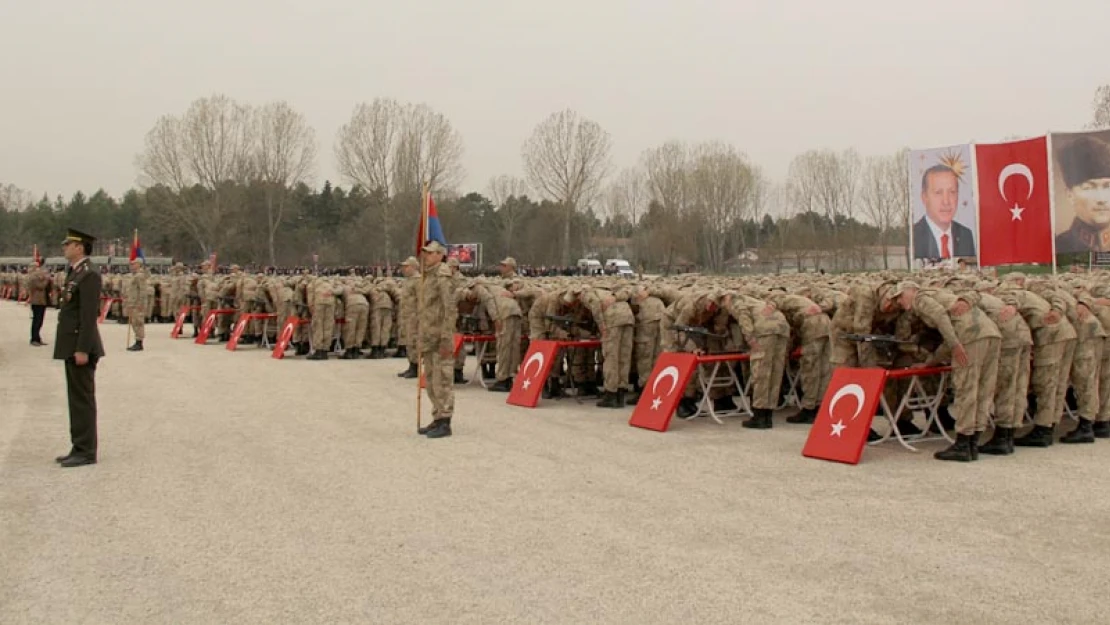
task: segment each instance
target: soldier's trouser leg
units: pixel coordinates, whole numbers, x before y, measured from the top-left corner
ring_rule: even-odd
[[[453,414],[454,401],[453,388],[453,358],[442,358],[437,351],[426,351],[421,354],[423,362],[427,394],[433,406],[433,418],[450,418]]]
[[[378,347],[381,343],[381,316],[378,309],[370,309],[369,326],[369,343],[371,347]]]
[[[1095,337],[1084,337],[1084,340],[1077,342],[1070,372],[1070,381],[1076,396],[1079,417],[1095,420],[1099,412],[1099,365],[1102,357],[1103,339]]]
[[[408,327],[407,333],[408,339],[407,360],[413,365],[417,364],[419,354],[416,348],[417,327],[414,321],[410,321]]]
[[[634,335],[634,326],[629,325],[619,327],[620,342],[618,351],[619,361],[618,375],[620,387],[625,390],[631,390],[631,386],[629,380],[632,364],[632,354]]]
[[[857,344],[851,341],[841,338],[842,331],[833,329],[830,350],[830,369],[834,369],[838,367],[859,367],[858,347]]]
[[[343,326],[342,331],[342,339],[344,346],[348,349],[352,349],[361,345],[359,330],[360,321],[365,326],[365,319],[366,309],[361,307],[354,307],[348,306],[346,313],[346,322]]]
[[[1030,373],[1030,346],[1018,346],[1000,350],[996,387],[994,395],[995,427],[1014,429],[1020,427],[1026,407]]]
[[[354,343],[346,343],[349,348],[361,348],[362,344],[366,341],[366,336],[368,329],[368,325],[370,312],[369,307],[362,307],[357,309],[357,317],[354,322],[355,328],[353,335]]]
[[[465,367],[467,352],[466,347],[464,344],[458,351],[454,358],[453,369],[462,371]]]
[[[501,321],[501,331],[497,333],[496,350],[496,380],[500,382],[513,377],[520,364],[521,356],[521,342],[520,338],[521,328],[521,316],[511,316]]]
[[[1069,386],[1069,382],[1072,362],[1074,358],[1077,343],[1075,339],[1065,342],[1064,354],[1057,372],[1058,376],[1056,391],[1056,398],[1053,415],[1053,425],[1059,422],[1060,417],[1064,414],[1066,403],[1066,392]]]
[[[140,308],[134,307],[136,308],[129,308],[128,313],[129,324],[136,340],[141,341],[145,339],[145,325],[143,312]]]
[[[968,366],[960,366],[954,363],[952,370],[952,381],[955,396],[953,406],[956,422],[956,429],[959,434],[969,435],[984,431],[988,423],[990,404],[994,396],[998,367],[1000,338],[986,338],[964,345],[969,361]]]
[[[1110,421],[1110,339],[1105,339],[1103,343],[1099,369],[1099,412],[1096,420],[1104,422]]]
[[[758,337],[759,350],[752,350],[750,359],[752,382],[752,407],[756,409],[773,409],[777,406],[788,345],[787,337],[769,335]]]
[[[381,335],[381,342],[379,346],[383,347],[387,346],[390,341],[393,337],[393,320],[391,310],[383,308],[381,318],[381,325],[380,329]]]
[[[800,382],[803,393],[801,404],[802,409],[817,409],[822,401],[829,380],[830,360],[830,339],[826,336],[807,339],[803,341],[799,372]]]
[[[646,384],[649,379],[660,349],[660,334],[658,321],[636,326],[634,333],[634,348],[635,366],[641,385]]]
[[[585,382],[592,382],[594,372],[590,370],[593,363],[593,355],[595,350],[591,349],[573,348],[568,350],[568,355],[571,379],[577,384]]]
[[[1036,412],[1034,416],[1035,425],[1053,428],[1060,414],[1056,412],[1056,402],[1057,388],[1060,383],[1060,372],[1067,345],[1064,341],[1045,345],[1035,345],[1033,351],[1034,356],[1031,377],[1031,385],[1036,401]]]
[[[312,338],[312,346],[314,350],[330,351],[333,335],[335,322],[334,315],[334,306],[330,305],[318,304],[313,311],[311,326]]]

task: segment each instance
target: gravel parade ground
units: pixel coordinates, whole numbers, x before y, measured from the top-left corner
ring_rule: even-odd
[[[858,467],[802,458],[808,426],[786,424],[780,413],[772,431],[745,431],[738,422],[677,421],[665,435],[627,426],[630,410],[606,410],[571,400],[545,401],[535,410],[507,406],[504,395],[457,386],[454,437],[431,441],[415,434],[415,382],[397,379],[405,360],[272,361],[267,350],[169,340],[170,325],[147,325],[146,352],[126,353],[126,326],[110,321],[100,327],[108,354],[97,370],[100,464],[62,470],[53,460],[70,449],[62,362],[51,360],[56,313],[48,311],[42,348],[28,346],[29,308],[0,301],[0,623],[140,623],[528,623],[1106,623],[1110,617],[1110,443],[1018,450],[1017,455],[964,464],[933,461],[937,443],[914,455],[892,443],[866,450]]]

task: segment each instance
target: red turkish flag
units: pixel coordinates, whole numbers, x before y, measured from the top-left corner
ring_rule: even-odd
[[[879,406],[888,371],[880,368],[857,368],[839,367],[834,370],[817,416],[802,452],[803,456],[851,464],[858,464],[866,442],[871,423]]]
[[[975,149],[979,208],[980,266],[1033,263],[1049,264],[1053,262],[1053,239],[1050,204],[1047,141],[1046,136],[1034,139],[998,144],[976,145]]]

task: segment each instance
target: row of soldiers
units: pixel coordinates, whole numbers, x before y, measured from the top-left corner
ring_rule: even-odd
[[[452,266],[457,332],[494,334],[497,342],[482,364],[493,391],[509,392],[528,339],[600,338],[601,350],[571,349],[564,368],[561,362],[544,392],[549,398],[564,395],[572,386],[579,395],[600,394],[599,406],[617,408],[635,403],[661,351],[748,352],[751,356],[740,374],[751,380],[752,417],[744,421],[745,428],[772,428],[771,411],[778,405],[789,354],[798,349],[801,410],[787,421],[812,424],[834,366],[925,366],[954,363],[949,397],[941,413],[955,416],[956,443],[936,456],[948,460],[975,460],[980,452],[1007,456],[1018,446],[1052,446],[1055,426],[1067,410],[1076,416],[1079,425],[1060,440],[1072,444],[1110,436],[1110,348],[1103,349],[1110,323],[1110,277],[1102,273],[1036,277],[1011,272],[998,281],[969,272],[918,274],[919,283],[893,272],[832,277],[805,275],[741,279],[688,277],[635,281],[616,278],[521,279],[510,257],[501,262],[499,279],[468,279]],[[307,319],[294,336],[296,353],[325,360],[339,328],[344,358],[385,357],[388,349],[410,361],[400,377],[416,377],[416,350],[406,350],[418,333],[419,262],[413,257],[402,263],[404,278],[383,278],[249,275],[233,266],[230,274],[186,274],[180,266],[142,286],[142,317],[195,305],[194,325],[211,309],[232,310],[220,320],[216,336],[225,341],[236,316],[255,312]],[[244,336],[247,343],[274,337],[278,325],[252,322]],[[679,405],[680,416],[694,414],[701,399],[692,381]],[[876,350],[875,343],[858,341],[858,335],[890,335],[899,341],[894,351]],[[121,276],[117,290],[126,302],[140,297],[136,277]],[[727,389],[709,399],[719,411],[736,407]],[[896,425],[903,434],[920,434],[909,413]],[[1034,424],[1026,436],[1014,437],[1028,412]],[[455,383],[462,383],[463,350],[455,362]],[[991,423],[995,431],[988,442],[979,439]],[[892,383],[887,390],[894,399],[901,383]],[[161,295],[165,305],[152,303],[150,293]]]

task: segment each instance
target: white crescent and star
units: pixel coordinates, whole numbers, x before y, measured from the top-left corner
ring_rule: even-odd
[[[834,394],[831,400],[828,408],[830,416],[834,414],[835,407],[840,400],[848,396],[852,396],[856,399],[857,405],[854,413],[849,421],[854,421],[862,411],[866,398],[864,389],[858,384],[846,384]],[[842,431],[848,427],[841,418],[837,422],[832,424],[832,429],[830,436],[841,437]]]
[[[525,379],[523,383],[523,388],[527,390],[531,385],[531,378],[534,376],[529,376],[528,372],[530,367],[533,363],[537,363],[537,372],[541,371],[545,360],[544,353],[537,351],[530,357],[527,360],[521,368],[521,374]]]
[[[1032,171],[1027,165],[1020,163],[1012,163],[1005,166],[999,174],[998,181],[999,192],[1004,201],[1009,201],[1004,188],[1006,182],[1011,176],[1019,175],[1025,178],[1028,184],[1028,191],[1026,200],[1031,198],[1034,187],[1034,177]],[[1022,214],[1025,209],[1015,199],[1013,207],[1008,209],[1011,213],[1011,221],[1017,221],[1022,220]]]
[[[652,385],[652,392],[655,396],[652,401],[652,410],[658,410],[662,402],[661,397],[657,391],[660,381],[665,378],[671,378],[670,386],[667,391],[663,396],[667,396],[671,395],[677,386],[679,372],[676,366],[671,365],[665,368],[657,375]]]

